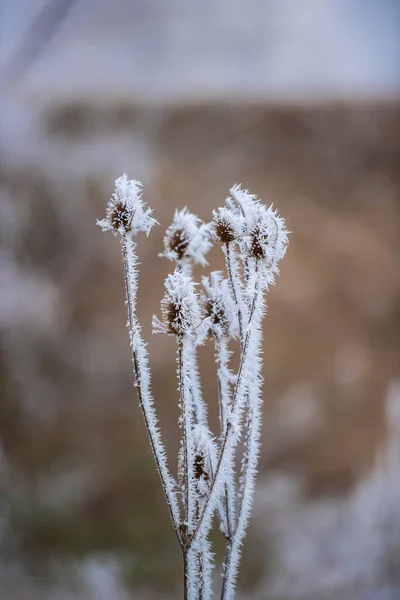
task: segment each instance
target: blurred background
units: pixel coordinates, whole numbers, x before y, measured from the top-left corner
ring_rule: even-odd
[[[178,442],[174,339],[151,336],[151,314],[158,312],[165,277],[172,265],[157,257],[174,208],[186,206],[206,221],[234,183],[241,183],[268,203],[274,202],[293,233],[276,287],[270,291],[265,325],[263,446],[253,519],[245,544],[239,597],[257,600],[395,600],[400,598],[400,112],[400,2],[394,0],[113,0],[3,0],[0,9],[0,134],[0,600],[137,600],[181,597],[181,559],[157,477],[132,382],[119,243],[94,225],[103,215],[116,178],[124,172],[144,182],[146,199],[162,226],[138,242],[141,267],[139,309],[151,353],[155,396],[172,467]],[[214,406],[215,384],[211,348],[204,348],[200,357],[206,396]],[[212,251],[211,268],[222,265],[218,251]]]

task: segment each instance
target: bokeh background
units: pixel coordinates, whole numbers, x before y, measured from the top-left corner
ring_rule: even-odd
[[[151,354],[155,395],[172,466],[175,462],[177,406],[173,339],[151,336],[150,317],[159,310],[164,278],[172,266],[159,258],[163,234],[175,207],[186,206],[205,220],[224,200],[232,183],[243,183],[267,203],[274,202],[293,233],[277,286],[269,292],[265,336],[263,447],[253,520],[246,540],[240,580],[241,598],[273,600],[395,600],[400,598],[400,106],[400,3],[396,0],[96,0],[3,0],[0,10],[1,145],[0,190],[0,600],[137,600],[180,597],[181,558],[165,507],[132,384],[124,302],[122,263],[118,242],[95,226],[96,217],[102,217],[116,177],[125,172],[145,183],[145,197],[162,226],[138,243],[141,265],[139,308]],[[200,353],[205,393],[213,406],[216,391],[210,347]],[[213,269],[222,264],[217,250],[210,255]]]

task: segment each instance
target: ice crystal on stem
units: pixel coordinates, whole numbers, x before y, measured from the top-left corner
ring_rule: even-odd
[[[178,459],[177,479],[169,472],[150,388],[150,374],[147,352],[136,313],[136,299],[138,283],[137,260],[133,238],[140,230],[148,234],[156,222],[142,201],[141,184],[124,176],[118,179],[104,219],[98,223],[101,227],[121,236],[128,311],[128,323],[132,352],[134,376],[141,408],[172,520],[182,551],[184,567],[184,600],[208,600],[212,598],[212,570],[214,566],[211,543],[208,539],[214,515],[218,517],[220,528],[226,539],[226,553],[223,567],[221,600],[230,600],[234,598],[243,541],[251,514],[259,456],[262,408],[261,386],[262,320],[265,314],[265,295],[278,272],[278,264],[285,254],[288,240],[284,221],[272,207],[266,207],[252,194],[238,186],[232,187],[225,206],[213,211],[212,221],[208,226],[186,209],[175,212],[174,218],[165,235],[163,256],[175,262],[175,271],[165,279],[165,295],[161,302],[161,318],[153,317],[153,332],[175,336],[177,347],[178,400],[180,411],[178,423],[182,435]],[[219,409],[220,429],[216,436],[210,429],[207,406],[202,394],[197,357],[197,347],[208,340],[213,343],[216,366],[216,397]],[[200,295],[192,278],[194,264],[206,265],[205,256],[213,241],[220,244],[225,257],[226,274],[216,271],[202,278],[204,293]],[[230,366],[230,359],[235,347],[240,357],[237,373]],[[239,445],[243,445],[241,464],[237,465]]]

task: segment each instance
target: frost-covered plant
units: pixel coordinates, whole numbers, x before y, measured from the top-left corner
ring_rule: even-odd
[[[118,179],[104,219],[98,222],[103,230],[110,230],[121,237],[128,311],[128,324],[132,353],[135,386],[172,521],[183,554],[184,570],[184,597],[188,600],[206,600],[212,598],[212,581],[213,557],[209,536],[214,515],[218,518],[220,529],[226,538],[226,555],[223,567],[221,598],[227,600],[234,598],[242,545],[251,513],[258,462],[262,407],[261,388],[262,319],[265,313],[264,296],[278,271],[278,263],[285,253],[288,239],[284,221],[272,207],[267,208],[253,195],[237,186],[233,187],[224,207],[214,211],[211,223],[206,225],[186,209],[175,212],[173,222],[164,235],[164,256],[175,262],[175,271],[165,279],[165,295],[161,303],[161,318],[153,317],[153,332],[174,336],[176,340],[181,440],[176,478],[169,470],[151,392],[149,361],[136,312],[136,297],[138,288],[136,247],[133,238],[140,230],[148,234],[156,222],[142,201],[141,184],[124,176]],[[216,366],[216,399],[218,403],[220,427],[218,434],[212,433],[208,420],[208,406],[202,394],[197,358],[197,347],[209,341],[213,343]],[[214,271],[202,279],[203,294],[192,279],[193,264],[207,265],[205,257],[213,242],[220,244],[225,257],[226,273]],[[230,366],[230,360],[235,344],[240,357],[237,373]]]

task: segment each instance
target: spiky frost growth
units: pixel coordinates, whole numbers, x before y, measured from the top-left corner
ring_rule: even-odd
[[[202,318],[202,314],[199,301],[192,278],[187,275],[177,268],[174,273],[167,276],[165,283],[166,292],[161,304],[162,318],[160,321],[157,317],[153,317],[153,331],[156,333],[164,333],[172,335],[194,335],[196,330],[200,323]]]
[[[238,508],[233,532],[228,544],[223,576],[223,600],[230,600],[234,598],[243,541],[249,523],[254,496],[255,486],[255,481],[258,470],[262,414],[262,404],[261,389],[262,383],[261,370],[262,364],[260,356],[262,344],[262,330],[261,325],[266,306],[262,303],[254,311],[252,318],[252,330],[253,357],[249,365],[249,376],[251,383],[246,392],[247,411],[246,418],[244,455],[243,453],[237,500]]]
[[[179,264],[196,263],[203,265],[207,264],[205,257],[210,249],[211,245],[208,232],[209,226],[205,224],[195,215],[184,208],[175,212],[172,224],[167,229],[164,238],[164,252],[162,256]]]
[[[204,337],[203,314],[199,301],[198,295],[195,291],[195,285],[187,272],[177,267],[173,275],[168,275],[165,283],[166,293],[161,303],[162,316],[161,320],[153,316],[153,333],[164,333],[172,335],[179,335],[188,334],[191,338],[186,340],[187,352],[190,352],[191,359],[189,363],[194,421],[205,425],[207,420],[207,408],[202,396],[197,364],[196,345],[202,341]]]
[[[236,214],[248,218],[252,211],[257,209],[257,207],[262,206],[256,195],[252,194],[247,190],[243,190],[240,184],[235,184],[230,190],[231,195],[225,200],[230,209]]]
[[[208,427],[201,425],[196,425],[193,432],[195,460],[194,471],[194,475],[196,482],[196,488],[199,501],[199,506],[202,505],[202,501],[207,497],[215,469],[217,460],[218,449],[214,439]]]
[[[245,221],[242,215],[227,207],[222,207],[213,211],[213,219],[210,228],[210,235],[213,240],[220,243],[229,243],[238,239],[244,233]]]
[[[279,273],[278,264],[285,254],[288,241],[287,231],[285,227],[284,221],[272,207],[272,205],[268,208],[260,206],[252,210],[247,220],[247,230],[243,245],[244,255],[251,259],[262,261],[262,265],[266,274],[265,283],[266,285],[274,283],[274,276]]]
[[[229,339],[236,337],[238,330],[238,321],[237,308],[232,296],[232,292],[229,281],[223,278],[221,272],[217,271],[211,273],[209,278],[203,277],[202,282],[206,293],[203,297],[207,319],[207,333],[214,340],[215,359],[217,366],[218,398],[220,428],[220,439],[222,440],[226,432],[227,419],[231,409],[231,393],[235,378],[229,367],[230,352],[228,347]],[[224,484],[224,490],[220,505],[217,511],[221,530],[228,539],[231,534],[235,510],[234,491],[235,475],[233,469]]]
[[[220,271],[214,271],[207,277],[202,277],[202,283],[206,293],[203,297],[205,308],[205,313],[208,318],[208,323],[209,327],[208,332],[210,336],[220,339],[224,336],[233,337],[237,335],[238,328],[237,323],[237,310],[232,297],[229,281],[224,279]]]
[[[152,227],[157,223],[155,219],[151,217],[152,212],[152,208],[146,208],[142,200],[142,182],[128,179],[127,174],[124,174],[115,181],[115,188],[111,199],[108,204],[105,218],[96,222],[105,231],[110,230],[117,234],[133,237],[140,231],[144,232],[148,235]]]

